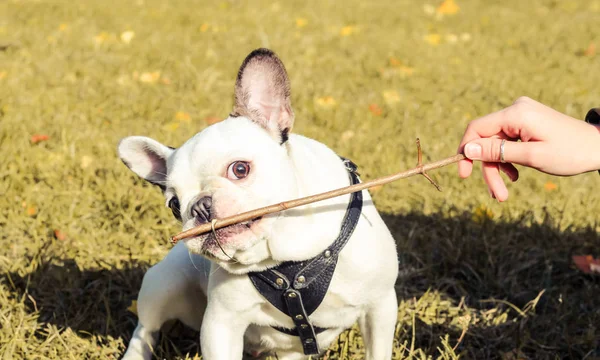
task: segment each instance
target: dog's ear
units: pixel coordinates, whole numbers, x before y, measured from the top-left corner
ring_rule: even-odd
[[[147,137],[136,136],[133,136],[122,139],[119,143],[118,148],[118,155],[126,166],[139,176],[152,183],[159,186],[164,190],[166,185],[165,183],[167,174],[167,159],[175,150]]]
[[[287,139],[288,135],[292,128],[294,120],[294,114],[291,106],[290,91],[290,82],[284,65],[273,51],[266,49],[257,49],[248,55],[240,67],[237,77],[235,89],[235,102],[232,116],[244,116],[266,129],[270,134],[284,143]]]

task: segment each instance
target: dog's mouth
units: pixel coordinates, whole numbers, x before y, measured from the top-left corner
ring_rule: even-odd
[[[199,236],[199,239],[203,240],[200,254],[212,260],[224,262],[237,262],[234,257],[235,250],[229,246],[229,240],[233,237],[248,231],[253,231],[253,225],[258,224],[263,217],[258,217],[258,218],[251,220],[226,226]]]

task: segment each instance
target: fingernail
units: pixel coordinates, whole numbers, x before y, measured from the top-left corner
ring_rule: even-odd
[[[465,156],[471,159],[477,160],[481,159],[482,153],[482,147],[478,144],[474,143],[470,143],[465,146]]]

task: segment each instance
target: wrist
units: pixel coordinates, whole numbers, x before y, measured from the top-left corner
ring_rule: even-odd
[[[595,131],[594,136],[596,139],[593,143],[593,149],[590,155],[593,160],[594,169],[597,169],[600,174],[600,108],[594,108],[590,109],[586,115],[585,120],[588,123],[594,128],[593,131]]]

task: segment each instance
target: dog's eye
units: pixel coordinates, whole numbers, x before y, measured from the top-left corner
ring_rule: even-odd
[[[181,221],[180,205],[179,201],[177,197],[174,197],[170,199],[168,203],[168,207],[171,209],[174,216],[177,220]]]
[[[229,167],[227,173],[227,177],[230,179],[240,179],[244,178],[249,175],[250,169],[250,165],[248,162],[242,161],[236,161],[229,165]]]

